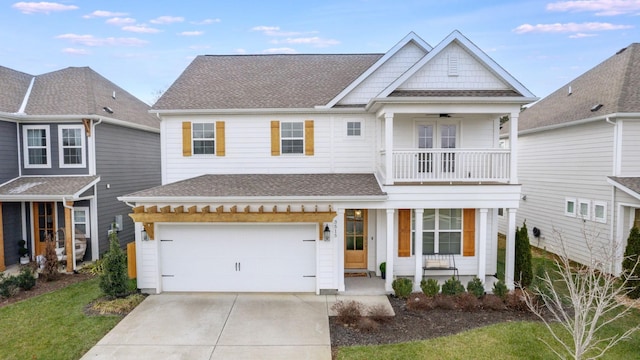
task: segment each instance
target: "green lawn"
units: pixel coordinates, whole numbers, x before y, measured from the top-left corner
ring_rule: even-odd
[[[2,359],[78,359],[94,345],[121,320],[121,316],[86,316],[83,312],[83,308],[92,301],[100,297],[101,293],[98,284],[98,279],[91,279],[51,293],[46,294],[4,307],[0,309],[0,351]]]

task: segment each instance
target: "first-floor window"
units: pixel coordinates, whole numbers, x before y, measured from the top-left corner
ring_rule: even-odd
[[[593,211],[594,215],[594,220],[597,222],[606,223],[606,202],[596,201],[594,201]]]
[[[73,213],[73,217],[75,228],[76,233],[80,233],[84,234],[86,238],[90,237],[89,213],[89,207],[75,207]]]
[[[589,200],[585,200],[581,199],[578,201],[577,216],[585,220],[590,220],[590,207],[591,205]]]
[[[566,198],[565,201],[565,206],[564,211],[566,216],[576,217],[576,200],[572,198]]]
[[[461,254],[462,238],[462,209],[424,209],[422,221],[423,225],[423,255],[436,253],[443,254]],[[412,245],[414,248],[415,240],[415,216],[412,216]]]

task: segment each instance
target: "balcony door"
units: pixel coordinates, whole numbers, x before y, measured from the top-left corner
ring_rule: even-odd
[[[367,269],[367,211],[363,209],[346,209],[345,214],[345,269]]]
[[[418,122],[416,125],[417,143],[418,149],[451,149],[457,147],[457,124],[423,123]],[[436,169],[437,172],[455,172],[455,153],[436,151],[438,152],[424,151],[418,152],[418,173],[430,173],[434,172],[434,164],[440,164],[440,169]]]

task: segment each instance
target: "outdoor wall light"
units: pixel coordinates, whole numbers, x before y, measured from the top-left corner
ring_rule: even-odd
[[[331,233],[331,231],[328,225],[329,224],[325,224],[323,232],[323,235],[324,241],[330,241]]]
[[[147,233],[146,230],[143,229],[141,232],[141,240],[144,241],[149,241],[149,238]]]

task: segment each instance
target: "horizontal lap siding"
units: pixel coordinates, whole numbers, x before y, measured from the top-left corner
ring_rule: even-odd
[[[16,136],[16,124],[10,122],[0,121],[0,168],[2,169],[0,172],[0,184],[17,177],[19,173],[18,166],[18,145]]]
[[[633,120],[624,120],[623,123],[621,167],[621,176],[640,176],[640,119],[635,119]]]
[[[5,265],[9,265],[18,263],[19,258],[17,242],[23,238],[22,234],[21,215],[20,217],[21,209],[21,203],[10,203],[6,202],[2,204],[2,220],[4,240],[4,253]]]
[[[108,248],[107,232],[116,215],[123,215],[124,230],[117,234],[122,246],[134,240],[134,224],[127,214],[131,213],[131,208],[122,202],[118,201],[117,197],[159,185],[161,181],[159,134],[107,124],[102,124],[96,127],[96,159],[97,173],[101,178],[97,191],[98,203],[98,222],[99,254],[104,253]],[[106,188],[108,183],[111,188]]]
[[[559,251],[559,240],[561,236],[571,259],[581,262],[589,262],[589,255],[582,230],[592,233],[599,233],[599,236],[590,242],[598,249],[607,243],[610,232],[612,210],[611,197],[611,186],[607,184],[606,176],[612,174],[613,144],[613,126],[602,121],[593,123],[523,136],[519,137],[519,180],[522,185],[522,194],[526,196],[526,201],[521,201],[516,218],[516,226],[521,227],[525,219],[528,228],[531,244],[557,252]],[[564,216],[565,197],[595,201],[603,201],[607,203],[607,224]],[[536,226],[542,231],[540,239],[533,238],[531,230]]]

